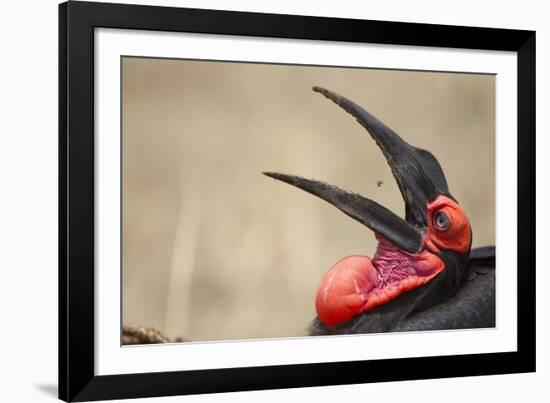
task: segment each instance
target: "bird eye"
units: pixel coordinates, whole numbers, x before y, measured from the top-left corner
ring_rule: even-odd
[[[445,212],[441,211],[440,211],[436,213],[433,221],[435,226],[438,230],[444,231],[447,230],[450,226],[450,220],[448,216]]]

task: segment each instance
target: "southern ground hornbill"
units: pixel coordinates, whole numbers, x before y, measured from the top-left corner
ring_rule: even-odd
[[[450,194],[442,168],[434,156],[428,151],[409,145],[399,135],[357,104],[335,93],[315,86],[314,91],[323,95],[354,116],[373,138],[387,160],[405,203],[405,220],[372,200],[319,181],[279,173],[265,172],[267,176],[291,184],[328,202],[373,231],[379,243],[373,258],[362,256],[348,256],[337,262],[325,275],[318,289],[315,302],[317,315],[310,328],[310,335],[317,335],[489,327],[495,327],[495,247],[484,247],[471,250],[472,230],[465,212]]]

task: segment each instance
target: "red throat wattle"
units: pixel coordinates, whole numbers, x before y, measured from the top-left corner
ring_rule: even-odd
[[[375,256],[372,260],[365,256],[349,256],[342,259],[335,264],[324,277],[317,292],[316,301],[316,309],[320,320],[327,326],[333,326],[346,322],[359,314],[373,309],[394,299],[403,293],[425,284],[444,269],[444,263],[435,255],[425,250],[417,254],[412,254],[402,251],[385,239],[378,237],[379,243]]]
[[[426,284],[445,268],[444,262],[436,255],[443,249],[464,253],[469,249],[471,242],[471,233],[469,221],[463,211],[456,202],[445,196],[440,196],[427,205],[429,225],[424,236],[424,246],[418,253],[408,253],[376,233],[379,243],[373,259],[365,256],[348,256],[337,262],[324,277],[318,289],[316,297],[316,308],[319,318],[326,326],[331,327],[348,321],[358,314],[369,311],[393,300],[404,293]],[[434,225],[434,216],[443,211],[448,218],[449,225],[442,229]]]

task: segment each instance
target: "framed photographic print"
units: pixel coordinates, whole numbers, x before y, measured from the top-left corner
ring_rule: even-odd
[[[524,372],[535,371],[535,32],[527,31],[83,2],[59,5],[60,87],[59,398],[78,401]]]

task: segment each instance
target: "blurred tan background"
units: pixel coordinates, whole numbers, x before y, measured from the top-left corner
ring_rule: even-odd
[[[465,209],[473,225],[474,245],[495,244],[495,76],[338,68],[125,58],[123,71],[123,323],[154,327],[171,337],[181,336],[195,341],[305,335],[308,324],[315,316],[314,301],[316,289],[326,271],[339,259],[349,254],[373,255],[376,244],[372,232],[328,204],[300,190],[261,175],[261,171],[277,171],[319,179],[362,194],[403,215],[404,205],[387,163],[367,132],[348,114],[310,89],[314,84],[326,87],[357,102],[398,132],[408,143],[431,150],[443,166],[451,193]]]

